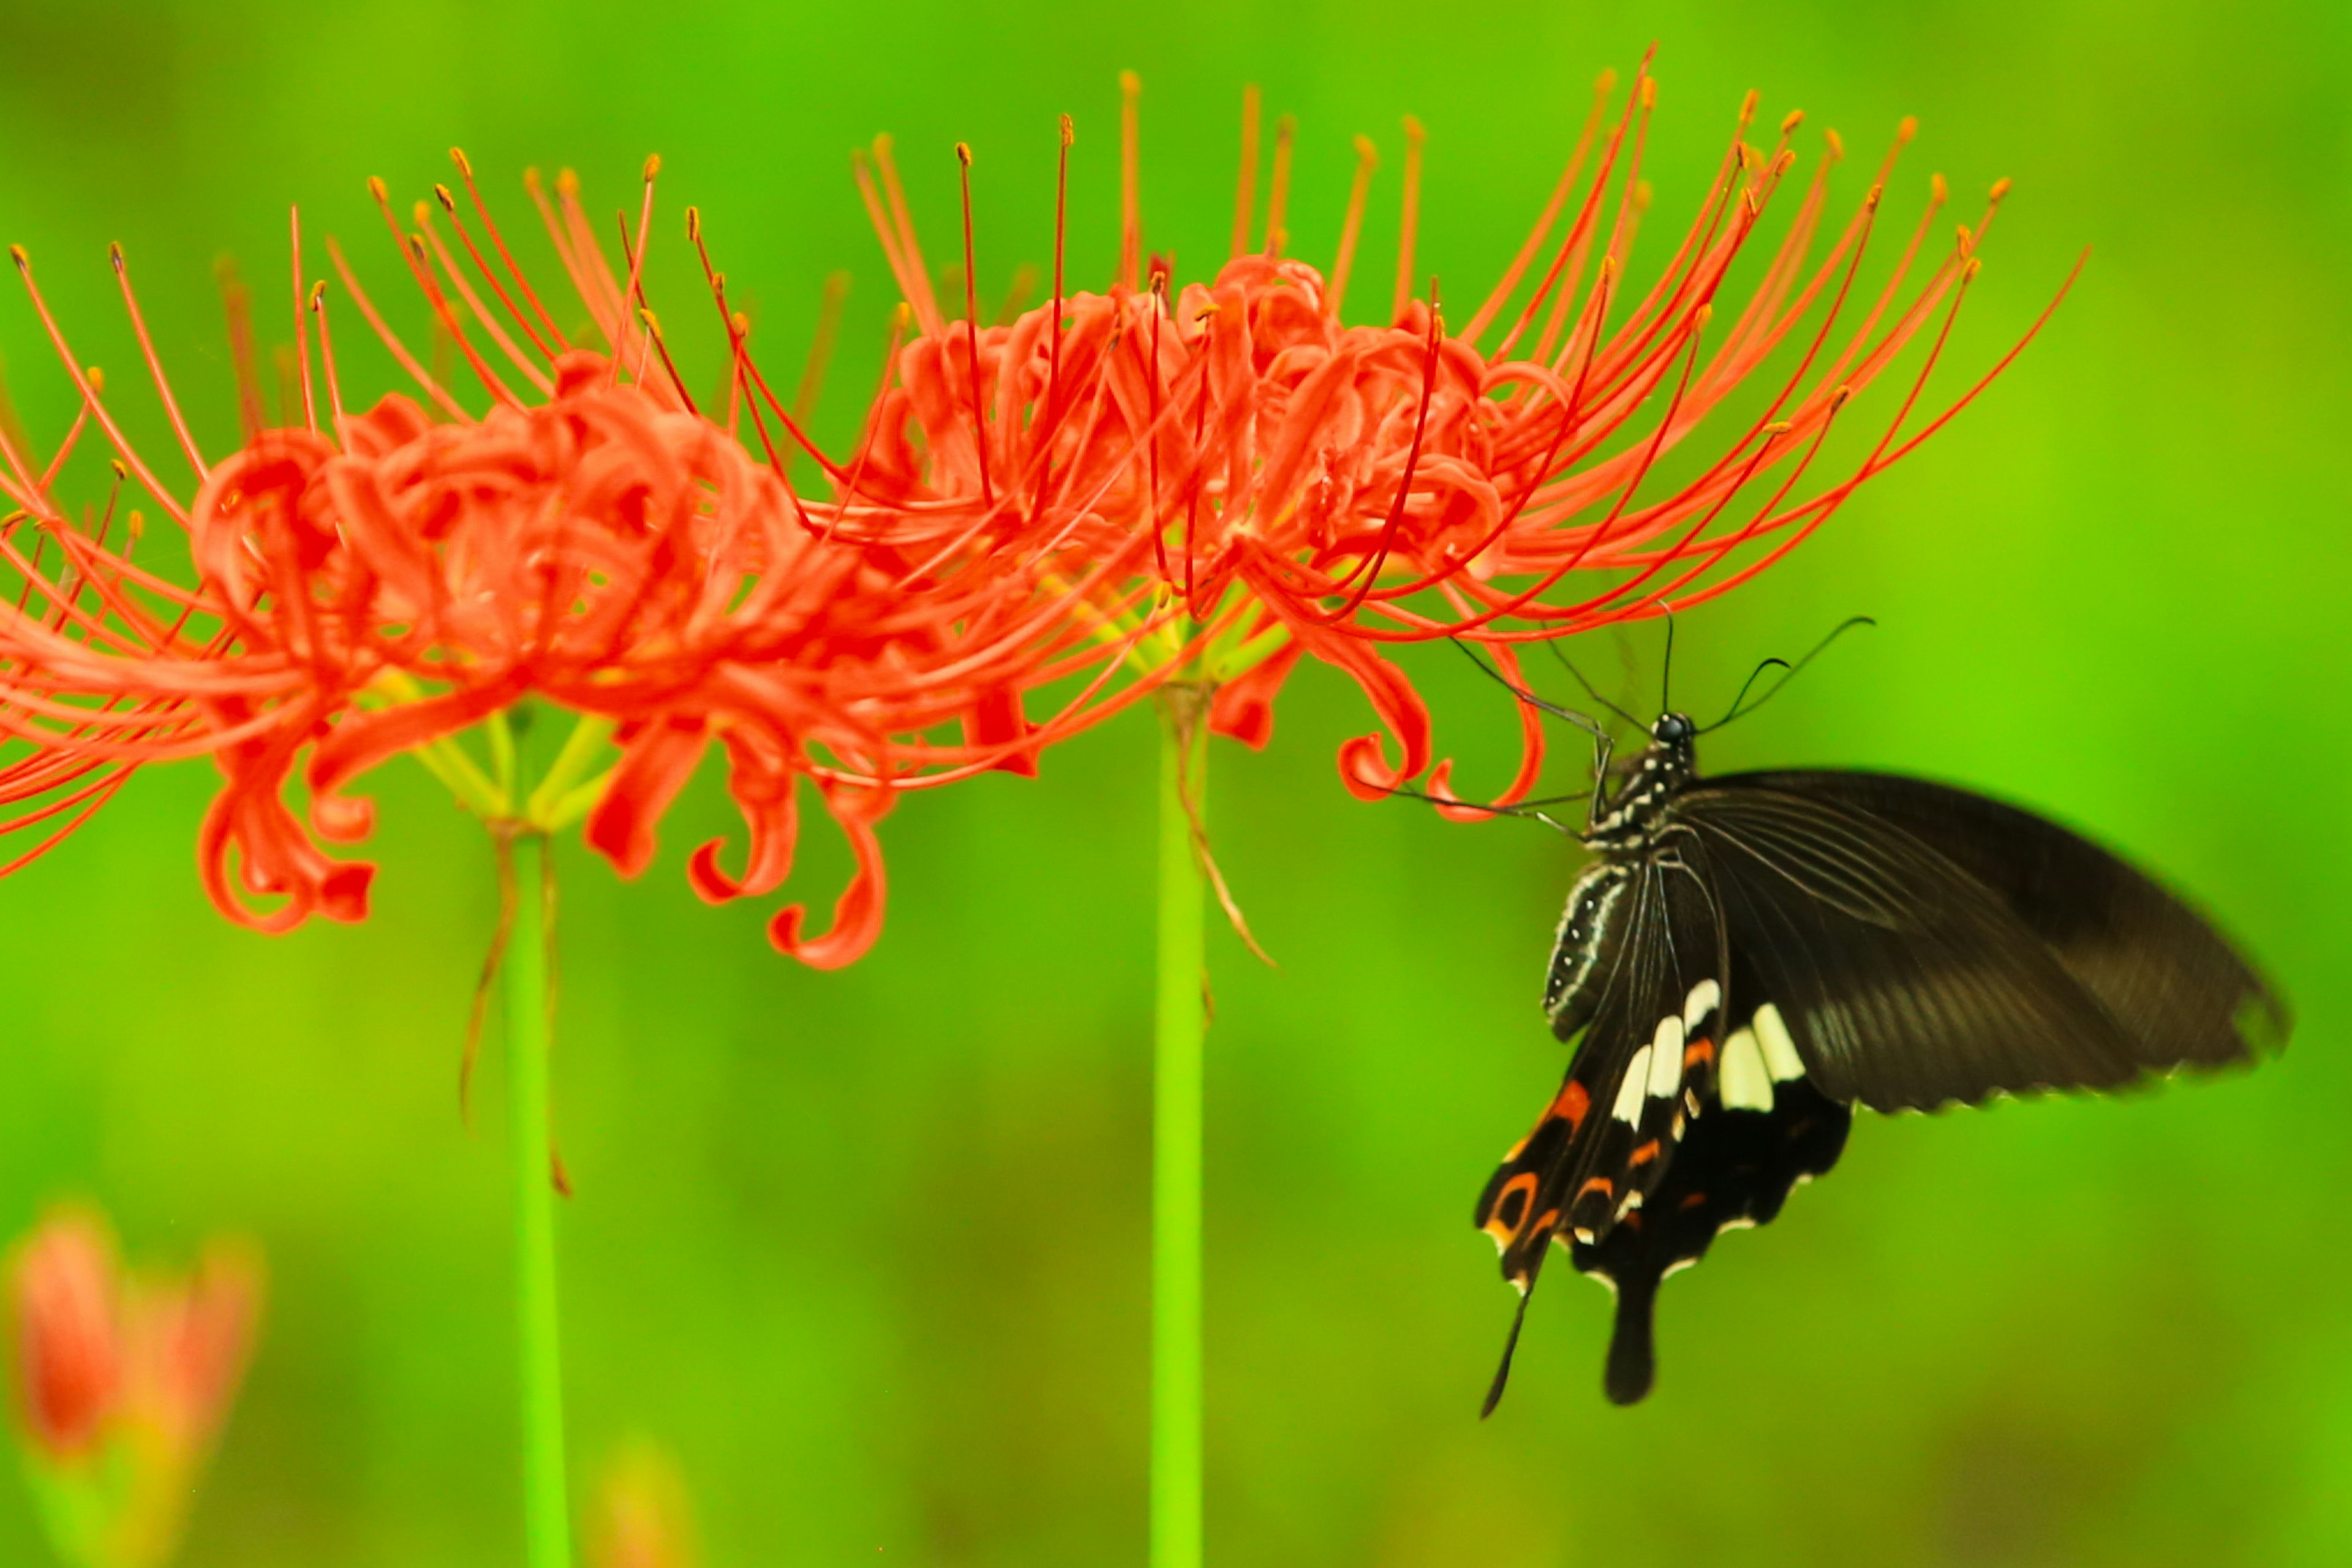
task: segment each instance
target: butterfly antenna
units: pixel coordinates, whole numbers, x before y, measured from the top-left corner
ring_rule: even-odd
[[[1591,699],[1639,731],[1645,731],[1647,727],[1643,722],[1601,694],[1568,658],[1556,642],[1547,641],[1545,645]]]
[[[1597,738],[1603,738],[1605,733],[1597,721],[1582,712],[1549,702],[1512,681],[1481,658],[1462,637],[1448,638],[1483,672],[1511,693],[1520,701],[1541,711],[1571,723]]]
[[[1480,1420],[1487,1418],[1497,1406],[1507,1386],[1511,1366],[1532,1293],[1532,1279],[1528,1289],[1522,1292],[1497,1369],[1481,1408]]]
[[[1875,627],[1875,618],[1858,615],[1841,623],[1794,664],[1778,658],[1766,658],[1753,670],[1726,716],[1698,731],[1704,733],[1721,728],[1735,719],[1755,711],[1785,687],[1802,668],[1831,646],[1843,633],[1858,626]],[[1765,671],[1777,667],[1784,672],[1751,703],[1746,703],[1747,694]]]
[[[1660,710],[1661,714],[1674,711],[1671,698],[1671,670],[1675,642],[1675,624],[1672,609],[1661,600],[1659,607],[1665,621],[1665,637],[1664,657],[1662,662],[1662,691]]]

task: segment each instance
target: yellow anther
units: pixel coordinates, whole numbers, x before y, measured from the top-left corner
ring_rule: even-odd
[[[1703,330],[1711,319],[1714,310],[1713,301],[1701,302],[1693,312],[1692,324],[1694,331]]]
[[[453,163],[463,176],[471,179],[473,172],[468,158],[462,149],[453,145],[448,151]]]
[[[1738,115],[1738,124],[1744,130],[1753,120],[1761,101],[1759,90],[1751,88],[1744,95]]]
[[[541,190],[542,183],[541,172],[536,166],[527,166],[523,172],[523,182],[527,191],[536,194]]]
[[[1402,117],[1402,121],[1404,133],[1410,142],[1420,143],[1425,141],[1425,132],[1421,121],[1414,115],[1407,114]]]
[[[1642,100],[1642,107],[1644,111],[1654,110],[1656,105],[1657,96],[1656,79],[1645,76],[1643,80]]]
[[[1963,269],[1962,279],[1964,283],[1973,281],[1981,268],[1981,258],[1971,257],[1967,262]]]
[[[1769,440],[1789,433],[1794,429],[1793,422],[1785,420],[1772,422],[1763,426],[1760,434]]]
[[[1801,124],[1804,118],[1804,111],[1796,109],[1785,116],[1780,124],[1780,131],[1783,135],[1792,134]]]
[[[661,166],[661,156],[657,153],[647,155],[643,166],[643,180],[649,184],[656,178]]]
[[[747,336],[751,331],[751,323],[748,315],[740,311],[737,311],[730,314],[730,323],[738,336]]]
[[[1612,68],[1607,68],[1602,70],[1596,79],[1595,89],[1596,92],[1605,94],[1612,91],[1617,83],[1618,79],[1616,70]]]
[[[1640,180],[1636,184],[1633,195],[1634,205],[1637,211],[1644,211],[1651,205],[1654,197],[1654,188],[1648,180]]]
[[[1140,94],[1141,87],[1139,76],[1132,69],[1121,70],[1118,76],[1118,83],[1123,95],[1133,97]]]
[[[1864,205],[1867,210],[1874,210],[1880,204],[1884,195],[1884,183],[1874,183],[1866,195]]]
[[[1849,384],[1842,384],[1832,391],[1830,402],[1831,412],[1836,412],[1853,395],[1853,388]]]
[[[118,243],[110,243],[109,251],[110,263],[119,271],[122,269],[126,264],[122,247]]]
[[[1898,124],[1895,135],[1898,143],[1906,143],[1916,136],[1918,126],[1916,116],[1906,116]]]
[[[384,180],[379,176],[370,176],[366,184],[373,198],[380,203],[388,203],[388,187]]]
[[[143,512],[134,508],[128,514],[128,527],[131,537],[136,539],[142,537],[145,528],[145,520]]]
[[[556,179],[556,188],[561,193],[569,195],[577,194],[580,188],[580,179],[575,170],[566,167],[559,170]]]
[[[689,241],[698,243],[701,237],[701,220],[698,205],[689,205],[686,210],[686,219],[687,230]]]
[[[1843,140],[1839,132],[1833,128],[1825,128],[1824,132],[1824,139],[1830,156],[1833,159],[1842,161],[1846,154]]]
[[[309,301],[311,308],[315,310],[320,306],[327,289],[327,282],[323,279],[314,280],[310,291]]]
[[[29,255],[21,244],[12,244],[9,247],[10,257],[20,271],[29,271]]]
[[[658,340],[663,337],[657,317],[650,307],[640,306],[638,313],[644,324],[652,336]]]
[[[116,481],[120,483],[127,479],[129,469],[120,458],[110,460],[110,465],[115,476]]]
[[[1964,258],[1971,254],[1974,241],[1974,237],[1969,225],[1961,224],[1957,226],[1958,253]]]
[[[2009,193],[2011,187],[2011,181],[2005,176],[1995,181],[1991,186],[1989,195],[1990,201],[1996,204],[2001,201]]]
[[[961,141],[955,143],[954,151],[959,163],[962,167],[969,168],[973,161],[971,152],[968,143]]]
[[[456,211],[453,194],[446,184],[436,183],[434,188],[435,195],[444,208],[454,216]]]
[[[85,378],[92,393],[102,395],[105,387],[105,376],[101,368],[96,365],[91,365],[85,368]]]
[[[1947,181],[1941,173],[1931,175],[1931,199],[1934,204],[1940,205],[1948,199],[1948,188]]]
[[[426,226],[429,222],[429,205],[421,199],[414,204],[412,210],[413,219],[419,228]]]
[[[1074,143],[1074,121],[1072,116],[1064,112],[1059,119],[1059,127],[1060,145],[1066,149]]]

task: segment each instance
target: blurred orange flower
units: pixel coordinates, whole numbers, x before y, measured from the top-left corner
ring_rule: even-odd
[[[53,1215],[16,1247],[7,1272],[19,1437],[55,1545],[68,1561],[99,1568],[142,1568],[168,1561],[178,1541],[187,1504],[235,1398],[257,1326],[262,1290],[258,1258],[242,1243],[215,1242],[187,1279],[145,1279],[123,1274],[110,1231],[96,1213],[74,1207]]]

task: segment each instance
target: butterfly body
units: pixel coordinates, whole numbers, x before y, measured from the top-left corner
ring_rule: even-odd
[[[1996,1091],[2114,1087],[2149,1073],[2237,1061],[2288,1030],[2284,1004],[2202,916],[2108,851],[2037,816],[1968,792],[1899,775],[1804,771],[1702,778],[1690,719],[1666,713],[1630,768],[1611,769],[1604,742],[1583,843],[1594,857],[1570,892],[1548,969],[1543,1006],[1558,1037],[1576,1044],[1564,1084],[1534,1129],[1506,1158],[1481,1196],[1475,1219],[1500,1247],[1504,1275],[1527,1300],[1552,1243],[1619,1298],[1605,1389],[1620,1404],[1640,1399],[1652,1383],[1652,1312],[1659,1281],[1698,1259],[1721,1230],[1770,1222],[1794,1185],[1828,1172],[1842,1152],[1855,1103],[1884,1110],[1975,1102]],[[1507,1348],[1486,1406],[1498,1399],[1510,1362]]]

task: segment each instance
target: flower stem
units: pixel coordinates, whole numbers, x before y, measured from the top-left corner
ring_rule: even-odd
[[[1194,841],[1193,817],[1204,805],[1206,752],[1205,691],[1184,684],[1164,691],[1159,822],[1159,893],[1154,1089],[1150,1568],[1198,1568],[1202,1560],[1202,1050],[1206,1019],[1203,963],[1204,880]]]
[[[550,891],[545,836],[527,831],[513,834],[506,843],[516,887],[512,929],[504,960],[513,1167],[517,1200],[518,1286],[527,1568],[569,1568],[571,1554],[562,1418],[549,1076],[549,985],[546,915]]]

